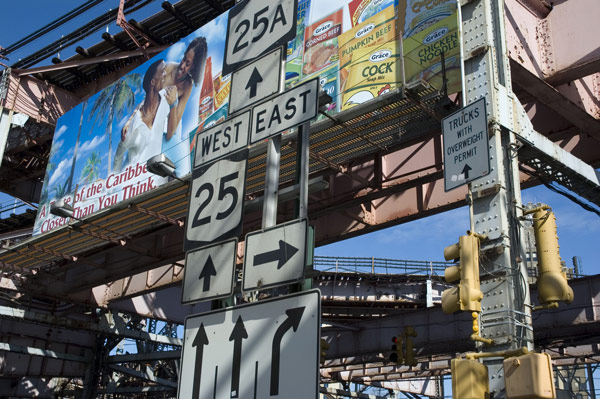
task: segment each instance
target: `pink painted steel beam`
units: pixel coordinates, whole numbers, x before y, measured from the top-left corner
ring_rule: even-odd
[[[507,47],[509,57],[520,64],[540,78],[544,79],[555,85],[569,82],[600,71],[600,48],[596,39],[600,34],[600,25],[597,20],[600,13],[600,3],[596,0],[585,0],[554,2],[550,10],[538,0],[505,0],[505,23],[507,34]]]

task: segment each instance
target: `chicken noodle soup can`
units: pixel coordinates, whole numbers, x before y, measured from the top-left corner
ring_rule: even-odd
[[[314,77],[318,77],[321,90],[322,90],[332,98],[332,102],[327,105],[326,111],[335,113],[339,111],[339,66],[336,63],[328,68],[306,78],[310,79]],[[319,114],[316,120],[318,121],[326,117],[323,115]]]
[[[406,6],[403,38],[410,37],[430,27],[440,21],[450,16],[456,12],[456,0],[406,0]]]
[[[391,6],[398,6],[398,0],[353,0],[348,5],[352,27],[354,27],[379,14],[383,10]]]
[[[343,10],[340,9],[306,28],[305,33],[303,65],[303,77],[311,75],[328,67],[338,62],[338,36],[342,33]]]
[[[405,40],[403,44],[404,50],[404,59],[407,83],[419,80],[426,81],[437,88],[441,88],[442,82],[442,51],[444,55],[444,60],[449,93],[460,90],[460,50],[458,37],[457,18],[457,12]]]
[[[394,43],[389,43],[389,45],[376,48],[369,48],[358,50],[353,53],[353,62],[350,64],[346,87],[342,94],[341,111],[345,110],[364,103],[397,88],[401,83],[399,78],[401,65],[400,58],[397,47]]]

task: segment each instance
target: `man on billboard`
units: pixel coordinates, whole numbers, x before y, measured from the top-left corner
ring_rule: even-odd
[[[175,102],[177,89],[173,86],[169,86],[163,89],[165,63],[160,59],[150,65],[143,78],[142,87],[145,93],[145,97],[143,101],[134,111],[121,131],[121,140],[117,147],[113,167],[114,172],[122,170],[125,153],[129,154],[127,164],[145,163],[151,157],[161,152],[162,142],[161,138],[167,117],[172,113],[171,105]]]

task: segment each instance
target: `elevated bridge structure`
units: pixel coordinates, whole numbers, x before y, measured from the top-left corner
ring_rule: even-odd
[[[542,0],[461,0],[463,92],[454,94],[418,81],[395,90],[367,104],[326,118],[311,126],[308,217],[315,230],[315,244],[319,246],[470,205],[472,230],[489,238],[482,248],[490,263],[481,277],[484,291],[482,333],[497,339],[500,351],[518,345],[547,351],[559,365],[597,364],[598,336],[598,280],[593,276],[571,280],[576,302],[556,310],[530,311],[535,292],[522,284],[524,255],[519,233],[522,214],[521,189],[543,183],[568,190],[586,201],[590,209],[600,208],[600,48],[592,38],[600,36],[597,20],[600,4],[597,0],[560,0],[551,5]],[[0,371],[0,391],[19,396],[50,395],[52,391],[79,392],[87,399],[97,392],[136,394],[176,390],[182,335],[177,328],[188,315],[210,310],[210,303],[180,305],[184,260],[183,243],[191,179],[190,175],[39,236],[23,237],[33,224],[32,216],[15,217],[0,226],[6,244],[0,252]],[[323,319],[322,336],[330,344],[321,373],[323,381],[354,382],[423,396],[440,397],[432,378],[448,373],[449,360],[458,353],[479,349],[469,339],[471,323],[470,314],[444,315],[438,305],[440,292],[446,286],[439,277],[442,265],[425,265],[420,274],[384,273],[373,265],[373,270],[312,272],[306,278],[322,291]],[[57,117],[146,61],[144,55],[157,53],[235,5],[233,1],[185,0],[170,2],[126,1],[125,13],[144,7],[157,8],[149,19],[129,23],[149,44],[140,48],[128,33],[102,34],[100,43],[89,48],[78,47],[76,56],[47,65],[49,56],[62,45],[72,44],[118,17],[114,9],[2,71],[0,82],[0,143],[4,152],[0,169],[0,190],[35,205],[39,201]],[[444,191],[444,153],[441,129],[442,118],[483,97],[490,111],[491,175],[448,192]],[[266,145],[251,147],[245,195],[244,233],[260,229],[265,175]],[[278,221],[293,220],[299,188],[296,177],[298,138],[293,133],[282,139]],[[387,360],[392,337],[409,325],[417,330],[414,343],[417,366],[396,365]],[[122,353],[118,346],[125,337],[136,343],[136,354]],[[502,381],[497,362],[490,365],[493,381]],[[30,116],[22,126],[12,124],[16,113]],[[503,397],[501,385],[491,385],[497,397]],[[10,57],[10,47],[0,52]]]
[[[439,275],[422,274],[423,269],[415,268],[415,262],[409,262],[412,273],[384,273],[322,271],[314,279],[314,286],[321,290],[323,315],[322,337],[329,345],[321,370],[322,382],[337,382],[358,384],[414,393],[429,397],[437,397],[440,378],[450,373],[450,360],[457,354],[476,350],[474,342],[469,339],[472,321],[469,314],[446,315],[440,308],[441,292],[448,286]],[[0,330],[4,338],[2,345],[3,392],[21,392],[29,382],[49,394],[48,379],[54,377],[69,379],[84,378],[91,362],[100,355],[103,367],[131,376],[134,380],[128,390],[114,380],[114,393],[144,393],[145,381],[151,382],[153,390],[174,392],[176,388],[175,378],[182,340],[176,329],[181,326],[188,307],[175,302],[166,307],[163,317],[171,322],[152,334],[147,317],[117,309],[98,312],[80,305],[66,304],[52,307],[38,299],[27,306],[3,305],[0,309]],[[571,279],[576,299],[570,306],[536,312],[534,319],[535,342],[539,350],[549,353],[556,366],[571,367],[596,366],[598,353],[600,284],[598,275]],[[392,337],[399,335],[406,326],[412,326],[417,334],[413,339],[416,364],[411,366],[390,361]],[[128,354],[114,348],[123,339],[136,345],[138,353]],[[532,285],[532,294],[536,296],[536,288]]]

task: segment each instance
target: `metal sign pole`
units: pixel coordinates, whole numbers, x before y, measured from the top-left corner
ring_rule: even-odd
[[[278,135],[269,139],[268,145],[266,165],[265,188],[263,209],[262,226],[263,229],[276,225],[276,224],[279,178],[280,154],[281,140],[281,135]]]
[[[297,213],[297,217],[302,218],[308,218],[308,192],[309,162],[309,146],[310,124],[309,122],[305,122],[298,128],[298,141],[299,145],[298,150],[299,154],[297,171],[299,172],[299,177],[298,181],[299,185],[299,195]]]
[[[281,148],[281,133],[269,139],[268,146],[266,163],[265,184],[262,224],[263,229],[277,225],[277,215],[278,195]],[[285,52],[282,52],[281,69],[281,75],[279,93],[283,92],[285,88]]]

